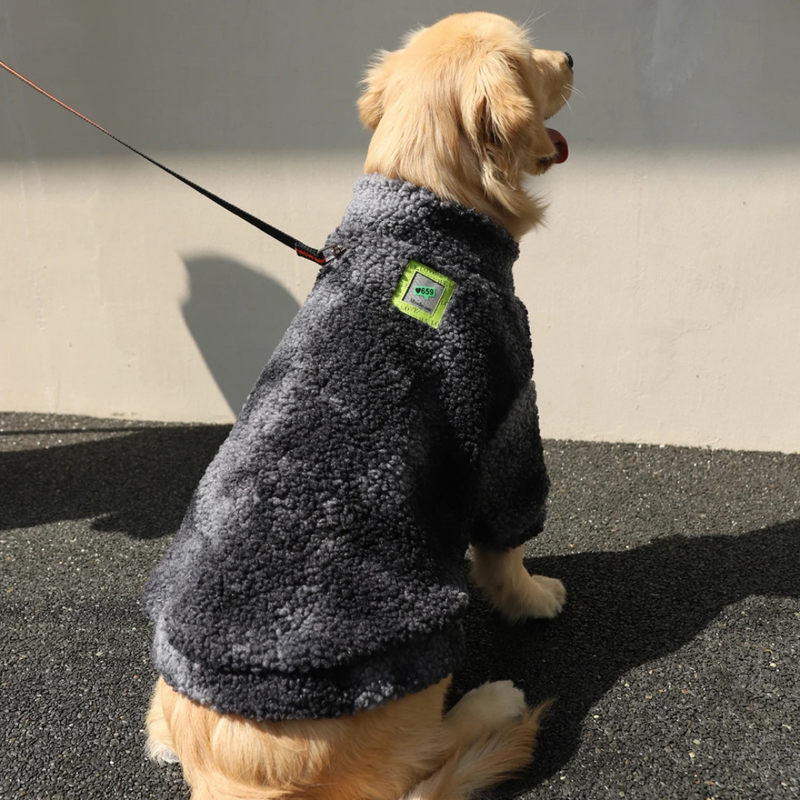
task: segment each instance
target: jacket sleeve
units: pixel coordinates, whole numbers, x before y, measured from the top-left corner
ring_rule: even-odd
[[[478,509],[476,524],[470,537],[471,544],[492,550],[507,550],[518,546],[543,530],[545,515],[545,503],[549,488],[539,427],[535,387],[532,381],[518,394],[508,414],[486,446],[481,461]]]

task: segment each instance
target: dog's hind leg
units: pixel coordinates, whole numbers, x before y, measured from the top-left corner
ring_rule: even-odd
[[[474,545],[471,576],[474,583],[486,593],[492,603],[509,622],[518,622],[528,618],[553,618],[560,613],[566,601],[566,591],[561,581],[543,576],[529,574],[523,563],[524,551],[522,546],[506,551],[494,551]]]
[[[546,703],[535,709],[526,707],[524,694],[509,681],[486,683],[467,693],[443,718],[441,732],[442,743],[448,755],[439,768],[404,796],[401,800],[465,800],[519,772],[531,761],[541,717],[550,704]]]

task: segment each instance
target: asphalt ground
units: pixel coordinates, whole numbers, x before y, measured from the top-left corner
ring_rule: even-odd
[[[560,618],[507,627],[478,595],[466,619],[469,653],[454,682],[453,698],[487,680],[511,679],[525,690],[529,703],[558,698],[543,729],[534,766],[520,779],[504,786],[497,797],[599,799],[612,798],[769,800],[800,795],[800,455],[552,441],[545,445],[553,485],[547,530],[526,548],[529,570],[563,579],[570,597]],[[167,546],[200,475],[227,433],[228,427],[168,425],[57,416],[0,413],[0,798],[55,800],[187,799],[178,767],[157,768],[143,757],[143,717],[155,675],[149,661],[150,629],[139,600],[142,583]]]

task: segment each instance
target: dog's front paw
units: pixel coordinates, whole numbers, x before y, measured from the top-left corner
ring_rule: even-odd
[[[510,585],[502,587],[502,591],[493,599],[498,610],[506,620],[512,623],[520,622],[530,618],[549,619],[556,617],[562,610],[566,602],[566,589],[560,580],[538,575],[529,575],[525,573]]]
[[[529,612],[527,616],[538,618],[553,618],[561,612],[566,602],[567,592],[561,580],[538,575],[531,575],[530,578],[536,589],[530,592],[529,601]]]
[[[514,623],[530,618],[553,618],[560,613],[566,601],[566,591],[560,580],[537,575],[530,575],[524,565],[524,549],[520,547],[507,551],[491,551],[475,546],[472,573],[472,579],[487,595],[492,603],[507,621]]]

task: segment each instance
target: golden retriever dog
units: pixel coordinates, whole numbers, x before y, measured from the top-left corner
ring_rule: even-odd
[[[545,707],[527,708],[523,693],[509,681],[491,682],[469,692],[445,714],[445,700],[450,678],[372,709],[332,718],[261,721],[219,712],[176,691],[160,677],[147,718],[149,756],[159,761],[180,761],[194,800],[402,800],[457,800],[469,798],[523,769],[531,760],[539,722]],[[542,205],[527,193],[522,182],[567,159],[566,140],[543,123],[563,107],[571,91],[572,59],[567,53],[533,48],[521,27],[493,13],[460,13],[409,35],[400,50],[383,53],[369,71],[358,106],[363,123],[374,131],[364,169],[426,188],[442,199],[476,210],[518,239],[542,220]],[[524,567],[522,546],[500,552],[473,546],[472,579],[508,621],[556,617],[567,595],[559,580],[530,575]]]

